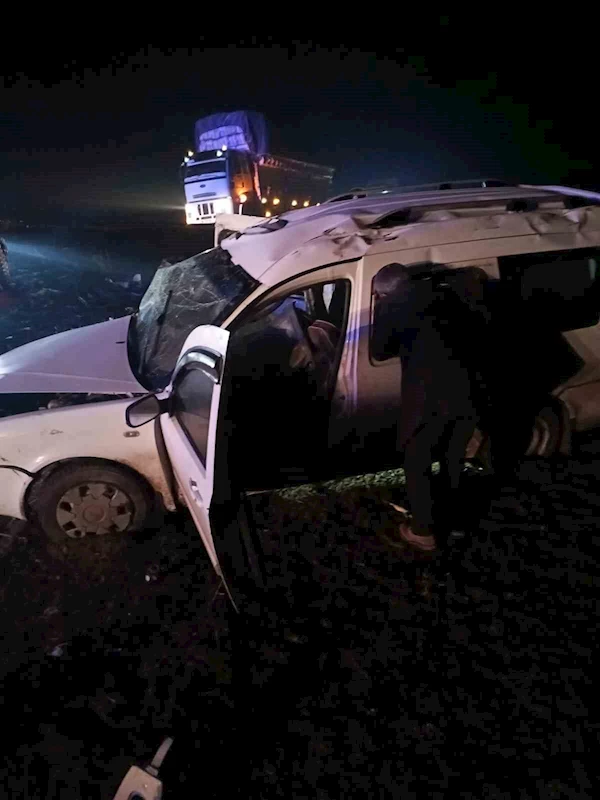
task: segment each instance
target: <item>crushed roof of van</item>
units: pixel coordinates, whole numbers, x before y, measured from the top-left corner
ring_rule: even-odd
[[[579,230],[586,223],[600,226],[600,194],[562,187],[520,185],[466,188],[367,193],[348,199],[327,201],[321,205],[287,212],[246,228],[223,240],[220,245],[256,280],[273,285],[290,276],[295,261],[299,272],[345,259],[361,258],[376,243],[396,241],[399,249],[456,241],[465,236],[472,239],[494,238],[490,227],[500,228],[496,236]],[[431,223],[448,223],[435,231]],[[298,268],[299,257],[305,262],[305,269]]]

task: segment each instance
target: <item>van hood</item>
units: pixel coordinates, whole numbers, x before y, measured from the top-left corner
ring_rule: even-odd
[[[21,346],[0,356],[0,393],[84,393],[113,394],[146,393],[146,389],[138,382],[129,365],[127,346],[127,338],[131,315],[59,333]]]

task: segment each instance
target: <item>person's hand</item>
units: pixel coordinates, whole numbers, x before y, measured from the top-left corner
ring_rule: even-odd
[[[290,357],[290,365],[293,369],[300,368],[308,368],[312,369],[318,364],[326,370],[334,360],[336,347],[333,338],[337,333],[337,328],[326,321],[317,320],[308,327],[305,338],[295,346]]]
[[[310,369],[314,367],[314,363],[311,351],[306,341],[302,340],[295,345],[290,356],[290,367],[293,369]]]

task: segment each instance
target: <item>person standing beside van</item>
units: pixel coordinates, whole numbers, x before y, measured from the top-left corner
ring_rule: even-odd
[[[399,264],[391,264],[380,271],[374,280],[375,312],[372,348],[375,358],[382,360],[399,355],[401,362],[401,395],[397,446],[402,454],[411,519],[401,523],[398,536],[406,544],[420,551],[434,552],[440,534],[453,527],[455,512],[454,494],[458,487],[465,452],[477,425],[486,394],[477,367],[480,356],[477,351],[478,329],[483,321],[445,278],[454,271],[428,266],[421,275]],[[431,464],[440,462],[440,475],[434,479]]]

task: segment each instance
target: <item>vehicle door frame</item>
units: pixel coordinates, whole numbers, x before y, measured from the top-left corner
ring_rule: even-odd
[[[346,330],[342,349],[339,358],[336,384],[334,395],[344,408],[344,416],[350,421],[356,409],[356,378],[358,350],[362,320],[360,301],[362,290],[363,257],[343,260],[319,266],[274,285],[259,294],[254,293],[226,319],[222,326],[232,333],[263,307],[280,299],[282,300],[296,291],[318,284],[329,283],[340,280],[347,280],[350,285],[350,296],[344,321]]]
[[[160,417],[161,435],[181,494],[185,500],[215,570],[221,574],[210,521],[210,510],[214,494],[215,468],[215,457],[219,435],[216,422],[211,423],[212,414],[216,412],[218,420],[229,339],[229,332],[219,326],[203,325],[193,330],[188,336],[183,346],[169,385],[165,391],[168,407]],[[185,428],[175,416],[173,401],[177,385],[177,380],[185,369],[200,369],[199,362],[193,362],[193,353],[212,351],[216,358],[220,378],[215,384],[211,398],[207,436],[207,443],[204,464]],[[184,470],[172,455],[171,446],[180,457],[183,449]],[[201,331],[207,331],[211,334],[207,342],[202,341]],[[200,496],[202,503],[195,502],[194,492]]]
[[[252,593],[264,587],[260,550],[254,536],[252,521],[249,517],[246,494],[243,486],[236,485],[229,466],[228,445],[230,439],[226,414],[229,387],[227,351],[230,333],[265,305],[286,297],[301,289],[317,284],[346,279],[350,285],[350,296],[345,319],[346,328],[342,353],[355,342],[352,333],[353,307],[357,306],[355,289],[360,261],[355,259],[317,268],[285,281],[251,298],[220,327],[227,336],[221,367],[218,406],[212,398],[210,429],[205,465],[201,465],[201,460],[180,423],[174,417],[172,408],[168,410],[169,423],[176,431],[179,442],[193,459],[196,471],[207,473],[212,469],[212,475],[204,474],[211,487],[210,499],[199,509],[189,508],[215,570],[223,578],[226,589],[236,608],[244,604]],[[183,347],[167,393],[171,404],[178,376],[184,364],[183,360],[198,347],[209,347],[206,343],[198,342],[197,330],[209,328],[217,330],[216,326],[201,326],[191,333]],[[194,476],[183,474],[177,463],[172,463],[176,478],[185,497],[186,493],[184,482]],[[162,424],[162,431],[168,449],[171,436]],[[211,419],[216,410],[216,421]],[[350,355],[346,362],[353,363]]]
[[[258,596],[263,596],[265,581],[261,555],[261,547],[256,538],[247,493],[243,486],[236,486],[230,475],[228,452],[230,438],[225,415],[228,393],[228,375],[226,358],[216,429],[213,484],[214,488],[209,513],[211,532],[220,571],[234,605],[239,609]],[[322,266],[285,280],[253,298],[227,320],[223,326],[231,333],[263,307],[316,284],[347,280],[350,285],[350,295],[345,314],[345,335],[338,365],[338,376],[343,366],[351,380],[356,360],[357,336],[353,335],[359,309],[358,300],[362,259],[351,259]],[[273,490],[280,487],[268,487]]]

